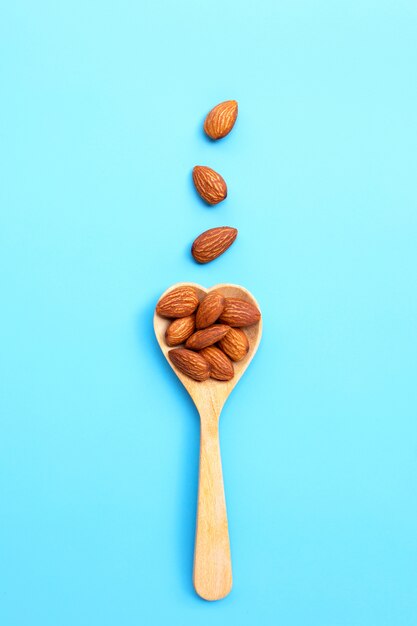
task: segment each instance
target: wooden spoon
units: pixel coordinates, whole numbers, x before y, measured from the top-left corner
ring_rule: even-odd
[[[247,356],[241,361],[234,363],[235,376],[231,381],[223,382],[212,379],[202,382],[197,382],[178,371],[168,358],[168,352],[171,348],[165,343],[165,331],[170,321],[154,313],[154,328],[158,343],[168,362],[189,393],[200,415],[201,428],[198,503],[193,579],[194,587],[198,595],[207,600],[218,600],[228,595],[232,586],[232,573],[227,516],[223,482],[219,440],[219,419],[221,411],[229,395],[243,374],[256,352],[260,342],[262,331],[262,319],[257,323],[244,329],[249,341],[250,348]],[[194,287],[201,299],[209,292],[215,290],[227,297],[237,297],[259,306],[253,296],[245,288],[230,284],[221,284],[208,289],[193,283],[178,283],[170,287],[161,297],[174,288],[188,285]]]

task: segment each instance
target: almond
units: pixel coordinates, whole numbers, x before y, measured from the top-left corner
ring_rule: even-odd
[[[202,301],[197,309],[196,318],[196,328],[200,330],[212,325],[219,317],[223,311],[225,298],[218,292],[215,291],[208,294]]]
[[[231,380],[234,375],[233,365],[229,358],[218,348],[214,346],[209,346],[200,351],[200,355],[210,364],[210,377],[217,380],[226,381]]]
[[[239,361],[245,357],[249,350],[249,343],[244,331],[239,328],[231,328],[228,332],[219,342],[219,348],[233,361]]]
[[[161,298],[157,304],[156,311],[161,316],[169,318],[180,318],[189,316],[195,311],[199,303],[199,301],[196,290],[193,287],[187,286],[177,287]]]
[[[170,323],[166,331],[165,336],[166,342],[168,346],[175,346],[179,345],[183,343],[192,335],[195,330],[195,315],[189,316],[177,319]]]
[[[200,350],[215,343],[221,339],[229,330],[229,326],[218,324],[220,325],[213,325],[203,330],[200,330],[191,335],[185,344],[186,348],[194,350]]]
[[[230,227],[224,226],[210,229],[199,235],[195,240],[192,246],[192,255],[196,261],[203,264],[211,261],[218,257],[222,254],[232,245],[236,238],[238,233],[237,229]]]
[[[209,137],[215,140],[226,136],[232,129],[235,123],[238,113],[238,103],[234,100],[228,100],[216,105],[208,114],[204,123],[204,130]]]
[[[213,205],[217,204],[225,199],[227,195],[227,187],[225,181],[217,172],[210,168],[205,166],[195,166],[193,170],[193,181],[197,191],[202,198],[204,200],[209,204]]]
[[[177,348],[168,352],[168,355],[172,363],[183,373],[197,381],[202,381],[207,380],[210,376],[210,365],[200,354],[193,351],[182,348]]]
[[[232,327],[243,327],[251,325],[259,321],[261,314],[257,307],[251,303],[239,298],[225,298],[225,307],[219,319],[221,323],[227,324]]]

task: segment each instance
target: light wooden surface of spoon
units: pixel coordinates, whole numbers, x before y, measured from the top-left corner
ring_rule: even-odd
[[[200,445],[200,459],[198,501],[193,580],[194,587],[198,595],[207,600],[218,600],[224,597],[230,592],[232,585],[232,571],[227,516],[223,482],[219,440],[219,419],[221,411],[229,395],[245,371],[257,350],[262,335],[262,319],[257,323],[243,329],[249,340],[249,352],[245,358],[233,364],[235,373],[234,378],[227,382],[210,379],[203,382],[197,382],[177,370],[168,358],[168,353],[171,348],[165,343],[165,331],[171,320],[166,319],[154,313],[154,327],[157,340],[168,362],[189,393],[199,413],[201,426]],[[243,287],[231,284],[220,284],[208,289],[194,283],[177,283],[165,291],[161,298],[174,288],[187,285],[195,288],[200,298],[212,291],[217,291],[226,297],[237,297],[259,306],[254,297]]]

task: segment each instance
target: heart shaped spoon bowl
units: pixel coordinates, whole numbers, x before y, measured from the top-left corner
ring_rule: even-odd
[[[171,348],[166,344],[165,337],[166,329],[171,321],[155,313],[154,318],[154,329],[158,343],[168,362],[189,393],[199,413],[201,426],[199,484],[193,579],[194,587],[198,595],[207,600],[217,600],[223,598],[230,592],[232,585],[232,572],[228,526],[222,472],[219,439],[219,419],[221,411],[229,395],[247,368],[258,348],[262,332],[262,318],[256,323],[243,329],[249,342],[249,353],[241,360],[234,363],[234,377],[228,381],[219,381],[210,378],[202,382],[197,382],[176,369],[167,356]],[[196,290],[200,300],[212,291],[220,292],[224,297],[239,298],[253,304],[260,310],[257,302],[250,292],[243,287],[231,284],[220,284],[208,289],[193,283],[178,283],[170,287],[161,297],[178,287],[191,286]]]

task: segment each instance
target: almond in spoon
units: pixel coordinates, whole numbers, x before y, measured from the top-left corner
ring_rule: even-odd
[[[210,377],[217,380],[223,381],[227,381],[232,379],[234,375],[233,365],[229,358],[218,348],[214,346],[209,346],[200,351],[200,355],[210,364]]]
[[[198,330],[203,329],[213,324],[219,317],[223,311],[225,299],[220,293],[213,291],[208,294],[202,301],[197,309],[196,318],[196,327]]]
[[[229,330],[229,326],[219,324],[215,324],[203,330],[200,330],[194,333],[186,342],[185,347],[189,349],[198,351],[219,341]]]
[[[170,323],[166,330],[165,337],[167,345],[171,347],[179,345],[183,343],[192,335],[195,330],[195,315],[185,317],[176,319]]]
[[[226,324],[232,327],[242,327],[249,326],[259,321],[261,316],[260,312],[255,305],[240,298],[225,298],[225,305],[222,313],[219,319],[221,323]]]
[[[192,287],[188,286],[184,286],[175,288],[160,299],[156,307],[156,312],[163,317],[172,318],[179,318],[188,316],[194,313],[199,303],[199,301],[196,290]]]
[[[199,353],[182,348],[178,348],[169,351],[168,354],[170,360],[181,372],[193,379],[200,382],[206,380],[210,377],[210,365]]]
[[[220,340],[218,345],[231,360],[236,362],[239,361],[245,357],[249,351],[249,341],[244,331],[239,328],[230,328],[227,334]]]

